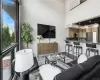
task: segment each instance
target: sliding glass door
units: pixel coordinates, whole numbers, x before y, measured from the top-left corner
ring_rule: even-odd
[[[11,55],[14,55],[15,47],[16,44],[19,44],[19,2],[16,0],[0,0],[0,80],[9,80],[13,74],[12,70],[12,66],[11,65],[14,58],[15,57]],[[17,45],[16,47],[17,51],[19,47]],[[12,51],[9,51],[10,50]]]

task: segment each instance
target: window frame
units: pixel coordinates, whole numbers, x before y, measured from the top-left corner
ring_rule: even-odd
[[[16,47],[17,47],[17,52],[19,49],[19,43],[20,39],[19,26],[19,1],[18,0],[14,0],[14,1],[16,4],[16,15],[15,28],[16,32],[15,30],[16,34],[15,37],[16,35],[16,43],[13,45],[9,46],[9,48],[2,50],[2,1],[4,0],[0,0],[0,80],[3,80],[3,71],[2,62],[2,58],[6,56],[8,53],[9,55],[8,50],[10,53],[10,51]]]

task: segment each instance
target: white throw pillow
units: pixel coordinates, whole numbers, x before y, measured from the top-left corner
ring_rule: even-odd
[[[57,74],[61,73],[61,70],[60,69],[49,64],[45,64],[47,65],[44,65],[39,68],[39,72],[43,80],[53,80],[54,78]]]
[[[81,54],[83,55],[80,55],[77,62],[78,64],[82,63],[88,59],[86,55],[85,54]]]

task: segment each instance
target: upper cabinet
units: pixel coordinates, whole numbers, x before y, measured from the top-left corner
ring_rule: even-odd
[[[97,32],[98,31],[98,27],[88,27],[90,28],[86,28],[86,32]]]

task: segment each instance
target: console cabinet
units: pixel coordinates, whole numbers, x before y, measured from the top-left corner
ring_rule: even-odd
[[[38,53],[39,55],[43,54],[52,53],[58,52],[58,43],[38,43]]]

